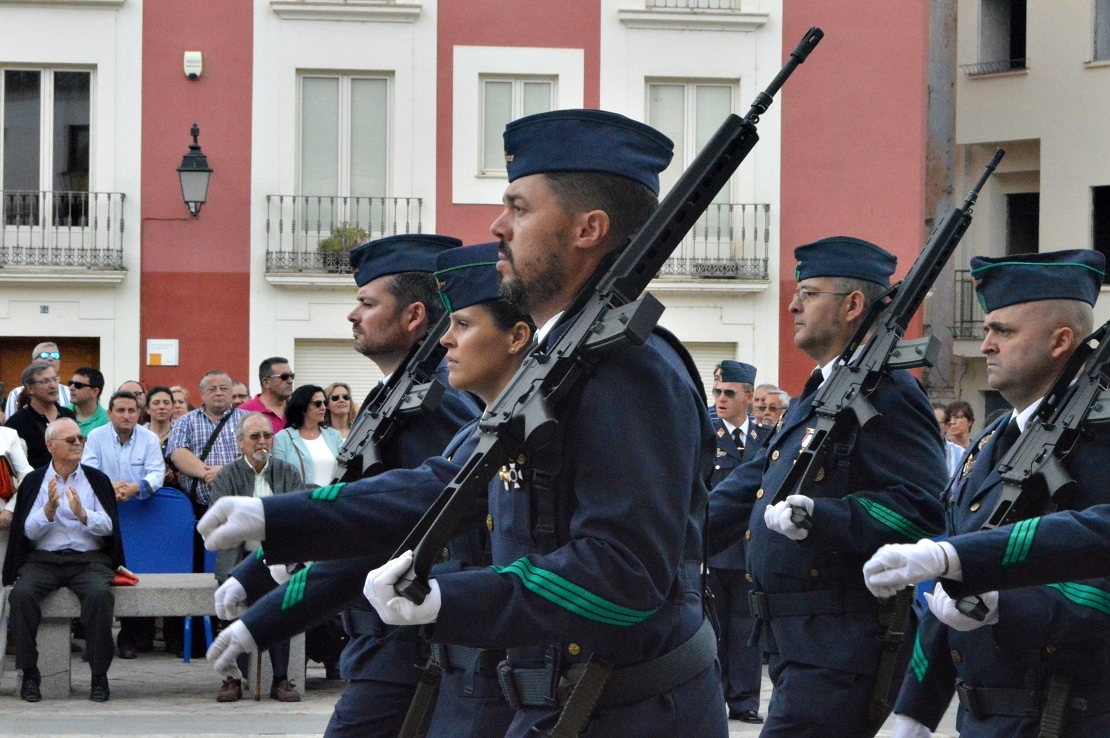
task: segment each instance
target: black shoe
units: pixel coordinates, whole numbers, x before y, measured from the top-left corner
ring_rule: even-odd
[[[37,669],[33,670],[24,670],[20,694],[22,700],[30,702],[38,702],[42,699],[40,690],[41,676]]]
[[[106,675],[96,675],[92,676],[90,695],[90,700],[96,702],[107,702],[110,698],[110,693],[108,680]]]
[[[755,710],[745,710],[741,711],[735,710],[729,710],[729,720],[738,720],[745,723],[756,724],[762,724],[764,721],[763,717]]]
[[[119,644],[118,651],[119,649],[119,657],[126,660],[135,659],[137,658],[137,651],[134,645],[127,643]]]

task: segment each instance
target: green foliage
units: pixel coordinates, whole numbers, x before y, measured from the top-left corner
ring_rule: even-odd
[[[319,251],[325,253],[336,253],[349,251],[368,240],[368,232],[364,229],[345,222],[333,227],[330,236],[320,240],[318,247]]]

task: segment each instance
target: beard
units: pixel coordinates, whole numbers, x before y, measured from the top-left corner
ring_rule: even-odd
[[[504,255],[510,267],[511,277],[502,275],[499,287],[499,295],[530,316],[538,308],[547,304],[563,290],[565,283],[556,250],[552,249],[544,253],[539,272],[533,277],[527,280],[517,271],[511,252],[503,239],[499,245],[499,252]]]
[[[269,456],[271,452],[266,449],[258,449],[251,454],[253,460],[260,463],[265,463]]]

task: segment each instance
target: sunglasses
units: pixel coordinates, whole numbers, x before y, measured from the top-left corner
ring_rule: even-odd
[[[326,404],[324,400],[313,400],[308,403],[311,407],[319,408],[324,407],[325,403]]]
[[[63,441],[69,445],[73,445],[84,444],[87,440],[87,436],[83,435],[73,435],[64,437],[52,439],[58,441]]]
[[[723,394],[726,398],[733,399],[737,396],[737,391],[732,389],[713,388],[712,393],[715,398],[719,397]]]
[[[257,442],[259,439],[272,440],[274,437],[274,433],[270,432],[253,432],[246,436],[249,440]]]
[[[36,357],[43,360],[60,360],[61,356],[60,352],[49,352],[45,351],[41,352]]]
[[[330,396],[330,401],[334,402],[342,400],[345,401],[350,401],[350,394],[334,394]]]
[[[280,379],[282,381],[289,381],[295,379],[295,373],[291,372],[283,372],[285,373],[269,375],[267,378],[271,379],[276,378]]]
[[[68,383],[68,386],[75,389],[82,389],[91,387],[90,384],[74,380]]]

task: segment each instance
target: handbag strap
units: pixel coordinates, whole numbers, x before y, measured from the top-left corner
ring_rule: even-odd
[[[302,481],[307,482],[303,456],[297,447],[293,433],[293,428],[287,428],[283,431],[289,433],[291,444],[298,457],[301,473]]]
[[[204,462],[214,446],[223,427],[234,413],[233,411],[229,411],[219,420],[201,452],[197,457],[199,461]],[[195,496],[196,487],[199,482],[196,477],[190,477],[192,482],[189,492],[191,496]]]

